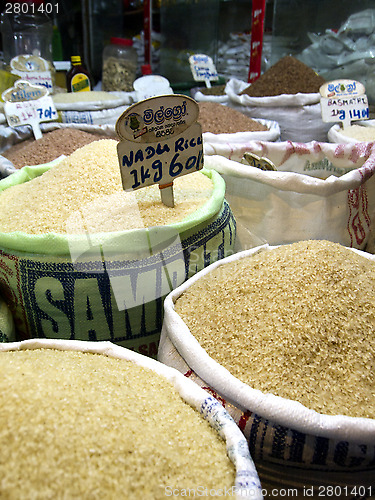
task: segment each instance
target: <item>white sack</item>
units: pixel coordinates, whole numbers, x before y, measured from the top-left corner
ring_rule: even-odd
[[[66,111],[95,111],[120,107],[125,105],[129,106],[135,102],[135,92],[123,92],[119,91],[109,92],[93,91],[87,94],[80,100],[76,93],[60,94],[56,94],[52,96],[56,110],[59,111],[63,110]],[[75,102],[65,102],[64,97],[74,99]],[[102,99],[100,95],[105,95],[109,98]],[[89,95],[92,99],[88,100]]]
[[[280,139],[283,141],[287,140],[299,142],[320,141],[327,141],[327,133],[332,124],[324,123],[321,116],[320,97],[319,93],[314,93],[306,94],[302,93],[294,94],[284,94],[279,96],[261,97],[250,97],[248,94],[240,95],[241,92],[249,86],[250,84],[236,79],[230,79],[226,86],[226,92],[229,98],[228,105],[229,106],[253,118],[261,118],[275,121],[279,124],[281,134]]]
[[[248,248],[264,243],[275,245],[309,239],[325,239],[363,250],[370,238],[371,231],[375,231],[375,143],[339,144],[313,142],[304,144],[285,142],[253,142],[248,145],[248,151],[272,161],[278,171],[264,171],[255,167],[239,163],[244,151],[240,149],[234,150],[230,159],[219,156],[205,156],[205,167],[218,171],[226,181],[226,196],[240,229],[244,230],[242,248]]]

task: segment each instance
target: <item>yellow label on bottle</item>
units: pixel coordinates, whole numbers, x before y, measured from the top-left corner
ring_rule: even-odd
[[[89,91],[91,90],[91,87],[89,78],[83,73],[78,73],[72,77],[71,84],[72,92]]]

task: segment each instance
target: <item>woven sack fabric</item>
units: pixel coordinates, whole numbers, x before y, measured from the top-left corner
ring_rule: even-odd
[[[228,262],[249,256],[261,251],[272,251],[272,246],[265,245],[237,253],[204,269],[168,295],[165,301],[165,312],[158,354],[158,360],[167,365],[175,368],[206,390],[221,402],[234,419],[247,438],[251,454],[260,470],[265,471],[265,478],[281,485],[300,488],[300,498],[304,497],[302,489],[308,485],[315,487],[315,493],[319,495],[318,486],[338,485],[344,487],[363,485],[368,493],[370,486],[374,487],[375,461],[375,420],[338,415],[334,416],[321,414],[307,408],[300,403],[254,389],[236,378],[226,369],[209,356],[192,334],[186,324],[174,309],[174,303],[193,283],[214,269]],[[355,498],[349,491],[342,489],[343,498]],[[359,250],[351,249],[374,261],[375,257]],[[264,488],[262,475],[260,476]]]
[[[236,218],[239,228],[243,229],[241,235],[243,249],[266,243],[274,245],[309,239],[324,239],[340,243],[346,246],[364,250],[372,237],[375,218],[375,143],[339,144],[321,143],[314,141],[307,143],[294,143],[287,141],[276,143],[255,141],[247,145],[247,149],[240,148],[233,150],[230,159],[219,156],[208,156],[205,164],[207,168],[214,169],[224,177],[227,186],[226,197]],[[244,153],[253,153],[256,157],[269,159],[276,167],[277,171],[265,171],[257,167],[239,163]]]
[[[30,235],[21,232],[0,233],[0,292],[12,313],[17,333],[17,339],[36,337],[88,340],[107,340],[151,356],[155,357],[162,324],[163,298],[174,288],[205,266],[232,253],[235,244],[236,224],[230,208],[224,197],[225,183],[218,173],[206,170],[207,175],[213,179],[214,189],[211,198],[199,209],[179,223],[165,226],[112,233],[65,235],[49,233],[42,235]],[[24,167],[0,182],[0,190],[26,181],[41,174],[52,167],[48,164],[35,167]]]
[[[239,500],[243,498],[251,498],[255,500],[262,500],[263,496],[259,478],[244,437],[229,414],[220,403],[191,381],[187,379],[176,370],[148,357],[144,356],[108,342],[71,341],[44,339],[33,339],[20,342],[16,342],[0,345],[0,352],[28,349],[52,349],[87,352],[132,362],[140,366],[151,370],[170,381],[183,400],[203,416],[225,441],[228,455],[235,467],[236,472],[235,483],[227,493],[230,497]],[[219,489],[219,496],[223,496],[223,491]]]
[[[15,327],[12,315],[10,310],[8,306],[4,300],[0,297],[0,343],[5,342],[11,342],[15,341]]]

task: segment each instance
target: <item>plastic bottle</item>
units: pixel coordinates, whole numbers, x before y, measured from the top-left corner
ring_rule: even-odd
[[[72,92],[91,91],[92,87],[90,75],[88,70],[82,63],[80,56],[71,56],[71,67],[66,75],[66,83],[68,92]]]
[[[110,38],[110,44],[105,47],[103,51],[102,82],[102,90],[107,91],[124,91],[129,92],[133,90],[133,83],[136,77],[138,56],[136,50],[133,46],[133,40],[115,37]]]

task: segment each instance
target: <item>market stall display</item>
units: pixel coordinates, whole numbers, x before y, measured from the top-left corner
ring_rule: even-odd
[[[8,460],[1,465],[2,493],[10,496],[29,495],[59,497],[62,492],[69,497],[91,498],[98,495],[102,498],[164,498],[169,492],[200,488],[204,491],[232,491],[234,498],[241,498],[240,494],[247,494],[258,500],[263,499],[258,477],[243,436],[229,415],[215,399],[176,371],[155,361],[109,343],[33,340],[29,342],[2,344],[0,348],[0,364],[2,368],[2,450],[8,450]]]
[[[279,480],[282,485],[299,487],[302,498],[302,488],[332,485],[352,486],[361,483],[368,493],[373,483],[372,452],[374,446],[375,426],[373,401],[374,379],[372,367],[374,352],[373,312],[375,265],[374,256],[324,240],[310,240],[274,247],[266,245],[238,253],[207,268],[169,294],[165,302],[165,315],[158,356],[160,361],[181,371],[207,390],[214,393],[232,415],[248,439],[250,450],[260,472],[265,471],[265,479]],[[336,498],[346,496],[343,490]]]
[[[19,339],[38,336],[98,340],[108,340],[155,356],[161,328],[163,298],[171,289],[208,264],[231,253],[234,247],[236,230],[234,217],[224,197],[225,184],[217,172],[197,172],[175,180],[175,208],[166,207],[161,201],[158,186],[154,185],[134,192],[124,192],[122,185],[116,149],[117,140],[105,139],[82,147],[55,165],[47,164],[34,167],[24,167],[0,182],[2,211],[0,240],[2,269],[1,273],[2,293],[12,312]]]
[[[37,140],[31,125],[10,127],[0,101],[0,365],[3,369],[0,447],[12,451],[0,471],[0,495],[30,496],[31,490],[81,497],[153,499],[171,496],[211,495],[241,498],[329,497],[344,500],[374,500],[375,408],[374,404],[375,190],[375,129],[371,106],[364,113],[347,101],[353,123],[327,124],[323,99],[334,95],[320,90],[325,82],[342,84],[345,77],[367,87],[359,95],[373,104],[375,10],[367,9],[350,16],[340,29],[307,34],[312,44],[297,55],[287,47],[303,29],[295,24],[288,2],[281,2],[293,31],[290,39],[268,31],[274,56],[286,51],[271,67],[271,50],[249,32],[232,33],[224,44],[216,36],[221,7],[216,0],[188,4],[169,0],[160,7],[161,34],[152,32],[151,18],[144,19],[146,31],[133,38],[112,38],[109,47],[93,32],[101,49],[87,54],[93,68],[99,62],[102,80],[85,91],[69,92],[57,87],[50,55],[46,82],[58,114],[38,124],[43,135]],[[11,41],[4,52],[20,76],[39,79],[42,59],[34,54],[8,54],[16,39],[1,21],[1,30]],[[187,63],[198,53],[197,61],[213,55],[219,80],[202,64],[199,80]],[[265,20],[265,1],[253,4],[253,12]],[[0,72],[0,81],[10,91],[14,82]],[[157,106],[141,103],[155,96],[163,98]],[[256,54],[261,76],[248,62]],[[318,15],[329,17],[334,6],[325,6]],[[146,1],[144,17],[156,8]],[[164,100],[177,91],[178,102]],[[191,95],[195,107],[185,106]],[[173,141],[182,131],[183,142]],[[36,66],[29,76],[26,66]]]

